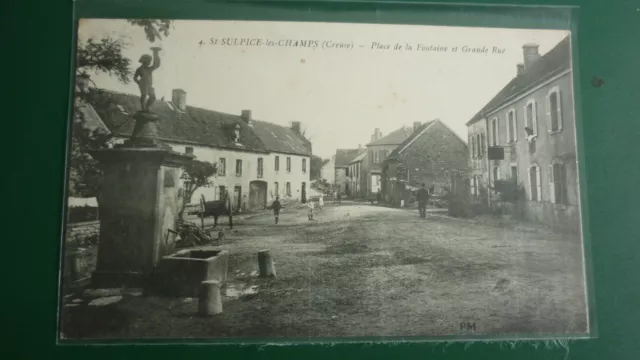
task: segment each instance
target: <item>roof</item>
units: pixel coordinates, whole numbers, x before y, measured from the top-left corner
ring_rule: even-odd
[[[517,96],[561,73],[571,68],[570,43],[570,38],[568,35],[552,49],[544,55],[539,58],[524,74],[516,76],[491,100],[470,120],[466,124],[467,126],[476,121],[481,119],[489,112],[503,104],[507,103]]]
[[[397,148],[392,151],[387,158],[392,160],[396,158],[408,144],[410,144],[413,140],[419,136],[434,123],[440,120],[434,120],[423,123],[417,130],[413,132],[404,140],[399,144]]]
[[[404,141],[412,132],[411,128],[404,126],[398,129],[379,139],[374,141],[367,144],[367,146],[386,145],[398,145]]]
[[[336,152],[335,163],[335,167],[347,167],[355,157],[357,157],[362,150],[356,149],[337,149]]]
[[[260,152],[267,152],[271,151],[296,154],[311,155],[311,143],[295,132],[290,128],[262,121],[253,120],[251,126],[239,116],[191,106],[187,106],[184,112],[177,110],[170,102],[158,101],[154,105],[152,111],[160,117],[157,123],[158,135],[162,140],[196,144],[206,146]],[[132,134],[135,122],[132,116],[140,107],[139,96],[114,92],[105,90],[92,90],[88,98],[104,123],[114,135],[127,137]],[[233,142],[231,132],[236,126],[240,126],[240,146]]]
[[[95,110],[92,105],[80,99],[77,99],[75,105],[78,114],[82,116],[82,127],[87,130],[94,132],[103,133],[109,135],[111,133],[108,127],[104,123],[98,114]]]
[[[350,164],[362,161],[366,156],[367,155],[367,151],[365,150],[354,158],[350,163]],[[361,151],[360,149],[359,151]]]

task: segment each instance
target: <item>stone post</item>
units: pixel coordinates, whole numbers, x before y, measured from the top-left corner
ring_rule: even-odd
[[[216,280],[208,280],[202,282],[198,293],[198,313],[202,316],[208,316],[218,314],[223,312],[221,290],[221,284]]]
[[[179,197],[179,170],[184,164],[193,159],[192,155],[174,152],[158,139],[156,124],[159,116],[146,110],[135,114],[136,124],[131,138],[122,145],[93,152],[92,156],[103,165],[104,178],[101,190],[100,210],[101,214],[97,266],[92,276],[92,285],[96,287],[143,286],[143,281],[160,259],[174,250],[175,235],[165,236],[169,229],[174,229],[181,201]]]
[[[260,277],[276,277],[276,271],[274,265],[273,260],[269,251],[270,250],[263,250],[258,252],[259,273]]]

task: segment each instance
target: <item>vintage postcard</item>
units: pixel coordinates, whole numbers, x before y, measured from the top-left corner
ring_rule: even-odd
[[[252,339],[308,340],[372,338],[482,338],[589,337],[590,331],[581,212],[570,31],[548,30],[396,25],[283,22],[83,19],[78,24],[74,108],[70,122],[67,203],[60,296],[60,339],[67,340],[212,339]]]

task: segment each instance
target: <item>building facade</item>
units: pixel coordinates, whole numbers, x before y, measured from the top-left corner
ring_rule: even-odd
[[[371,137],[371,142],[366,145],[368,154],[367,156],[366,173],[365,172],[367,194],[376,194],[381,190],[382,178],[382,167],[383,163],[387,158],[405,139],[411,135],[412,131],[409,127],[404,126],[384,136],[377,127]],[[414,126],[421,124],[416,122]]]
[[[524,63],[518,65],[516,77],[467,124],[470,136],[486,134],[487,148],[482,140],[474,142],[470,150],[470,163],[476,175],[485,181],[477,187],[486,187],[495,191],[488,191],[488,201],[494,208],[500,202],[494,187],[497,180],[509,181],[517,185],[526,196],[523,200],[522,215],[529,220],[572,231],[579,231],[580,219],[575,119],[570,52],[570,39],[567,37],[545,55],[541,57],[536,44],[527,44],[523,46]]]
[[[159,137],[175,151],[193,154],[197,160],[204,161],[217,165],[217,174],[210,178],[210,185],[196,190],[190,199],[190,203],[197,203],[203,195],[207,201],[220,199],[226,191],[232,198],[234,209],[264,209],[276,196],[304,202],[310,185],[310,169],[311,143],[300,134],[300,123],[296,122],[287,127],[253,119],[250,110],[243,110],[241,115],[232,115],[186,105],[186,93],[181,90],[174,90],[172,101],[158,101],[152,110],[160,117],[157,123]],[[115,143],[124,142],[132,132],[135,122],[131,117],[137,110],[139,101],[137,96],[98,90],[93,93],[93,106],[113,134]]]
[[[344,196],[351,196],[351,174],[349,170],[350,164],[353,159],[358,156],[361,150],[355,149],[336,149],[334,170],[335,178],[334,183],[335,187],[335,191]]]
[[[451,176],[468,172],[468,148],[466,142],[440,120],[436,119],[420,125],[416,124],[413,133],[394,150],[383,163],[382,172],[382,197],[385,202],[397,206],[403,203],[408,204],[411,200],[414,192],[424,183],[431,192],[438,193],[451,190]]]
[[[351,192],[351,196],[361,198],[367,196],[367,175],[368,171],[367,166],[368,151],[364,150],[350,162],[349,167],[349,180]]]

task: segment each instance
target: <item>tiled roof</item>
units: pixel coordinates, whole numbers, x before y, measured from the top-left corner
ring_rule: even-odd
[[[261,152],[276,151],[288,153],[311,155],[311,144],[301,136],[293,132],[290,128],[268,123],[263,121],[253,121],[253,126],[249,126],[239,115],[234,115],[191,106],[187,106],[184,112],[177,110],[171,103],[163,101],[156,101],[151,110],[159,116],[157,124],[159,138],[168,141],[183,142],[206,146]],[[138,96],[102,90],[93,90],[88,99],[108,128],[117,136],[130,136],[136,123],[132,116],[140,107]],[[232,141],[231,131],[236,125],[240,125],[240,137],[239,142],[242,146],[237,145]],[[273,140],[274,136],[283,139],[277,143]]]
[[[311,155],[312,151],[310,142],[301,135],[297,133],[290,128],[263,121],[253,120],[253,129],[254,131],[262,141],[267,150],[277,152],[299,154]]]
[[[434,120],[423,123],[417,130],[413,132],[403,141],[399,144],[397,148],[392,151],[387,158],[392,160],[396,158],[399,154],[401,150],[415,138],[424,130],[436,121],[437,120]]]
[[[336,149],[335,167],[347,167],[355,157],[357,157],[361,150],[357,149]]]
[[[571,67],[570,41],[570,37],[567,36],[551,50],[541,57],[523,74],[515,77],[466,124],[469,125],[485,116],[487,112],[489,112],[503,104],[508,102],[515,97],[521,94],[559,74]]]
[[[367,146],[384,145],[397,145],[401,143],[412,133],[412,129],[408,127],[404,126],[399,129],[394,131],[383,137],[379,139],[367,144]]]

